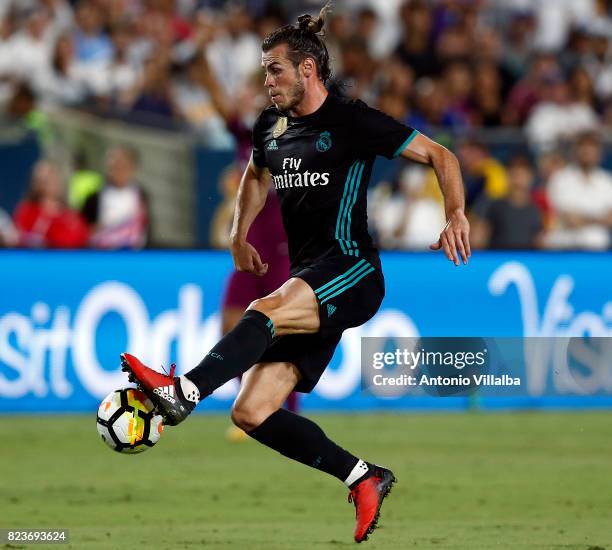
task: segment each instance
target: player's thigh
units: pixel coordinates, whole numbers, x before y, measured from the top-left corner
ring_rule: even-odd
[[[315,294],[310,286],[304,281],[298,278],[292,278],[283,284],[279,289],[265,297],[254,301],[249,307],[265,314],[272,320],[277,336],[292,334],[305,334],[317,332],[319,328],[319,309]]]
[[[247,431],[254,429],[273,413],[283,406],[287,398],[300,379],[299,371],[292,363],[284,362],[257,363],[243,375],[240,390],[232,408],[232,419],[234,423]]]

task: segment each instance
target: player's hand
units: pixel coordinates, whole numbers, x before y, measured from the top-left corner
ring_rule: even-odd
[[[236,270],[242,272],[248,272],[258,276],[262,276],[266,274],[268,270],[268,263],[263,263],[259,254],[255,248],[247,242],[240,243],[236,242],[231,244],[231,252]]]
[[[470,225],[465,215],[462,210],[457,210],[449,216],[447,224],[441,233],[438,241],[430,246],[430,250],[438,250],[443,249],[448,259],[453,262],[457,267],[460,264],[457,250],[464,264],[466,265],[471,254],[469,238]]]

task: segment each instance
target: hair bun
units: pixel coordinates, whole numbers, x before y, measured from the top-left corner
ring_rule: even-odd
[[[322,30],[324,23],[324,19],[321,17],[315,19],[311,16],[306,14],[298,17],[298,26],[300,30],[306,30],[314,33],[318,33]]]

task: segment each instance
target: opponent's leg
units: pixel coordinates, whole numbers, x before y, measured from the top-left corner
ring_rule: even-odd
[[[310,420],[280,408],[299,379],[299,372],[295,366],[289,363],[262,363],[254,366],[244,375],[240,391],[232,410],[232,421],[261,443],[292,459],[330,474],[344,482],[351,490],[349,500],[355,503],[357,520],[354,537],[357,542],[365,541],[376,526],[382,502],[390,491],[395,479],[391,471],[365,462],[359,459],[329,439],[318,425]]]
[[[315,333],[319,328],[318,305],[313,291],[309,285],[300,279],[295,278],[288,281],[277,291],[252,303],[236,326],[221,339],[195,368],[179,379],[173,378],[173,369],[169,375],[164,375],[147,367],[130,354],[122,354],[122,368],[130,374],[130,378],[138,382],[143,391],[149,396],[169,425],[176,425],[187,417],[199,401],[229,380],[243,373],[256,363],[270,345],[274,336]]]
[[[294,391],[295,392],[291,392],[286,401],[285,406],[287,410],[293,413],[299,413],[299,398],[298,393]]]
[[[241,319],[245,312],[245,308],[231,307],[227,307],[222,310],[222,334],[224,335],[231,331],[238,323]]]

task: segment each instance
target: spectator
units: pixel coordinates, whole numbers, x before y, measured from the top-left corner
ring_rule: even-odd
[[[564,71],[569,72],[578,67],[584,66],[590,55],[591,49],[591,40],[589,35],[585,26],[574,26],[570,31],[567,44],[561,52],[560,58],[562,67]]]
[[[558,150],[552,150],[541,154],[536,158],[537,178],[537,185],[532,193],[532,197],[535,203],[543,214],[545,228],[551,227],[553,221],[554,215],[549,199],[547,191],[551,179],[555,174],[566,166],[566,161],[562,152]]]
[[[577,66],[572,69],[569,76],[569,80],[571,91],[571,98],[577,103],[587,106],[595,111],[597,108],[597,104],[593,82],[588,72],[583,67]]]
[[[449,108],[471,124],[474,118],[474,113],[470,106],[469,99],[473,89],[473,82],[471,70],[465,62],[457,61],[447,64],[442,75],[442,85],[449,104]]]
[[[438,70],[438,63],[432,45],[432,20],[430,11],[426,3],[422,0],[412,0],[405,3],[401,8],[400,15],[403,26],[403,38],[395,53],[402,62],[413,69],[417,78],[436,74]]]
[[[88,197],[99,191],[104,183],[101,175],[89,167],[86,156],[84,151],[78,151],[74,158],[74,170],[69,180],[68,189],[68,196],[70,207],[80,211]]]
[[[38,161],[33,170],[31,184],[23,201],[18,204],[14,216],[14,222],[19,235],[19,244],[24,247],[35,248],[79,248],[86,245],[89,234],[86,224],[78,213],[69,209],[66,205],[64,197],[64,189],[57,167],[49,161]]]
[[[532,52],[535,27],[535,19],[531,10],[527,7],[524,9],[515,9],[509,15],[509,24],[507,25],[506,40],[503,56],[503,63],[513,76],[517,80],[523,77],[526,69],[529,65],[529,60]]]
[[[71,36],[65,35],[59,38],[54,48],[50,65],[39,71],[34,78],[34,85],[38,96],[42,98],[42,103],[47,106],[69,105],[73,106],[83,103],[88,95],[87,75],[81,71],[82,67],[77,65],[74,53],[74,46]]]
[[[356,35],[363,38],[367,45],[368,55],[373,58],[376,58],[376,43],[378,37],[376,33],[378,26],[377,14],[375,10],[369,7],[364,7],[357,14],[357,30]]]
[[[418,166],[411,166],[401,172],[397,186],[384,182],[380,183],[371,193],[369,213],[378,242],[383,248],[415,249],[424,250],[431,244],[446,222],[441,193],[436,185],[435,177],[431,171]]]
[[[390,58],[390,59],[378,65],[378,71],[375,77],[382,93],[388,93],[402,95],[405,101],[409,101],[413,94],[414,80],[414,72],[407,66],[403,64],[396,58]]]
[[[490,201],[505,196],[507,188],[506,174],[503,165],[493,158],[483,144],[473,139],[468,139],[459,145],[458,152],[462,167],[466,192],[466,205],[469,210],[475,209],[480,214],[486,209]]]
[[[406,120],[408,113],[408,105],[405,96],[390,90],[383,93],[379,96],[377,108],[382,111],[391,116],[397,120],[402,121]]]
[[[175,105],[173,100],[169,70],[169,60],[166,55],[161,54],[146,61],[143,73],[143,81],[141,90],[130,109],[130,118],[133,122],[165,126],[172,122],[175,116]]]
[[[461,61],[470,57],[472,42],[471,37],[463,26],[457,24],[448,27],[441,33],[436,43],[436,54],[438,62],[441,66],[457,61]]]
[[[426,134],[431,134],[435,128],[443,127],[455,130],[464,130],[468,125],[468,121],[465,117],[462,112],[450,106],[442,85],[439,80],[427,78],[422,78],[415,84],[415,108],[408,119],[409,125]]]
[[[45,9],[39,9],[30,12],[23,28],[12,35],[8,43],[3,49],[2,53],[6,61],[0,64],[9,75],[31,83],[31,79],[48,65],[49,60],[53,47],[53,33],[50,25],[51,21],[50,14]]]
[[[76,10],[76,17],[77,27],[74,34],[76,57],[81,63],[92,64],[111,62],[113,52],[112,45],[110,38],[103,30],[103,15],[97,4],[91,0],[80,0]]]
[[[142,76],[141,67],[130,59],[129,55],[132,42],[132,26],[126,23],[121,23],[112,28],[111,35],[113,46],[113,56],[110,61],[98,64],[95,70],[90,76],[91,83],[95,95],[111,105],[120,107],[128,105],[134,101],[134,97],[139,91]]]
[[[225,32],[221,31],[207,49],[207,56],[210,64],[225,91],[230,95],[246,84],[252,73],[261,64],[261,44],[259,39],[252,29],[252,21],[243,7],[236,4],[227,9],[224,24]]]
[[[107,153],[106,162],[106,179],[104,187],[99,191],[93,194],[86,200],[82,211],[93,232],[90,242],[93,247],[107,249],[135,249],[142,248],[146,244],[149,225],[148,203],[144,191],[135,181],[135,175],[139,162],[137,152],[130,147],[123,146],[113,148]]]
[[[58,35],[69,31],[74,21],[74,18],[72,8],[68,0],[39,0],[40,4],[48,11],[52,19],[52,29],[55,35]]]
[[[357,8],[362,7],[363,11],[372,10],[376,15],[376,29],[369,43],[372,50],[370,53],[373,59],[380,60],[386,58],[390,58],[400,41],[402,33],[402,23],[398,15],[401,10],[401,5],[406,4],[406,0],[386,0],[382,2],[378,0],[359,0],[357,3],[352,0],[349,2]]]
[[[571,96],[569,86],[561,74],[557,73],[549,76],[545,81],[542,93],[542,100],[532,112],[526,123],[526,132],[531,146],[538,151],[548,150],[557,146],[562,138],[570,138],[582,131],[597,128],[598,123],[596,114],[590,105],[578,101]]]
[[[498,249],[532,249],[539,246],[542,237],[543,223],[542,215],[539,209],[533,201],[531,195],[531,189],[534,182],[534,172],[527,159],[523,157],[512,159],[507,169],[508,181],[508,194],[503,198],[492,201],[489,206],[485,209],[483,217],[477,217],[473,226],[472,240],[476,247]]]
[[[425,250],[435,241],[436,237],[445,225],[445,215],[442,198],[431,171],[418,166],[414,166],[403,172],[400,182],[401,189],[405,200],[401,218],[395,228],[394,235],[398,240],[399,247],[404,249]]]
[[[504,121],[506,125],[523,125],[533,109],[542,99],[542,89],[546,80],[550,79],[551,75],[559,74],[559,67],[556,57],[552,53],[541,52],[532,59],[527,72],[511,89],[507,100],[505,112]]]
[[[347,83],[346,93],[355,99],[359,98],[371,103],[375,98],[373,88],[374,64],[369,56],[366,41],[359,37],[353,36],[347,42],[342,44],[342,72],[340,75],[340,80]]]
[[[0,17],[0,103],[3,104],[10,98],[13,93],[13,83],[11,83],[13,67],[11,37],[14,31],[14,23],[11,18],[5,17]]]
[[[18,235],[10,216],[0,207],[0,248],[11,247],[16,246],[18,242]]]
[[[199,50],[187,63],[183,72],[183,76],[174,83],[172,90],[174,101],[179,114],[199,136],[203,145],[218,150],[231,150],[234,142],[227,130],[223,119],[217,110],[214,99],[209,91],[211,72],[206,58],[203,52]]]
[[[557,217],[557,227],[548,235],[547,244],[550,248],[605,250],[610,247],[610,231],[612,227],[612,174],[600,167],[602,155],[600,138],[595,133],[583,133],[577,140],[574,162],[554,175],[550,181],[548,191],[550,203]]]
[[[471,100],[471,104],[473,112],[472,122],[477,126],[490,127],[502,126],[502,83],[500,73],[495,64],[490,62],[482,62],[476,69]]]
[[[156,55],[161,55],[168,57],[174,42],[174,33],[171,25],[169,25],[167,19],[164,14],[156,10],[148,9],[143,12],[140,16],[134,19],[134,38],[129,50],[129,60],[139,66],[143,66],[146,60]]]
[[[552,3],[548,0],[536,0],[535,5],[537,12],[538,27],[535,35],[537,48],[551,51],[560,49],[566,42],[572,25],[583,25],[594,19],[595,13],[593,0],[556,0]]]

